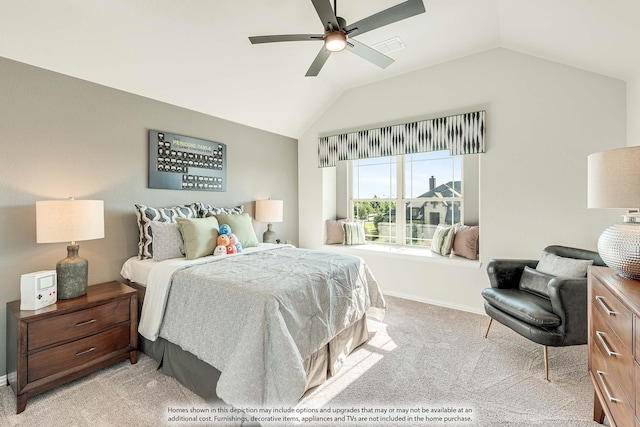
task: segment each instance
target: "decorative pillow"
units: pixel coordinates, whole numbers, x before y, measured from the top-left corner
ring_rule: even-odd
[[[586,260],[569,258],[558,256],[554,254],[543,251],[539,262],[536,267],[536,270],[556,276],[575,278],[581,278],[586,277],[588,267],[593,264],[593,260]]]
[[[175,223],[177,218],[197,218],[197,211],[191,206],[177,206],[165,208],[155,208],[135,203],[137,220],[139,229],[139,253],[138,255],[140,259],[153,258],[153,233],[150,224],[153,221]]]
[[[256,247],[258,246],[258,241],[252,224],[252,220],[248,213],[244,213],[240,214],[217,214],[216,217],[219,224],[228,224],[243,248]]]
[[[156,221],[152,221],[150,224],[153,235],[153,259],[157,261],[162,261],[168,259],[185,257],[185,254],[183,240],[177,223],[162,222]]]
[[[344,234],[343,223],[348,222],[348,220],[344,219],[340,219],[336,220],[326,220],[326,244],[342,244],[344,241]]]
[[[218,236],[218,231],[219,223],[215,217],[197,218],[190,219],[178,218],[177,221],[184,243],[186,258],[190,260],[195,259],[213,254]]]
[[[365,238],[364,222],[343,222],[342,226],[344,232],[344,236],[343,245],[361,245],[366,243]]]
[[[550,300],[548,289],[548,282],[556,276],[549,274],[525,266],[519,285],[520,289],[543,297]]]
[[[455,229],[455,234],[454,234],[452,250],[454,254],[468,259],[477,260],[479,241],[479,227],[477,226],[457,225]]]
[[[439,224],[436,229],[432,238],[431,251],[437,254],[446,256],[450,254],[452,248],[455,231],[453,226]]]
[[[243,206],[239,205],[234,207],[215,207],[211,205],[203,203],[198,203],[194,204],[197,206],[198,214],[199,218],[204,218],[214,216],[220,214],[239,215],[243,213]]]

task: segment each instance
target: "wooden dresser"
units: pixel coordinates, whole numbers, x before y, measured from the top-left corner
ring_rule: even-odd
[[[88,287],[86,295],[68,300],[58,300],[56,304],[32,311],[20,311],[20,301],[7,302],[7,374],[9,382],[17,396],[17,414],[25,410],[27,398],[76,379],[97,370],[128,358],[132,364],[137,363],[137,327],[138,323],[137,294],[135,290],[119,282],[109,282]]]
[[[602,424],[605,414],[612,426],[625,427],[640,426],[640,281],[623,278],[610,269],[603,267],[591,267],[589,275],[589,334],[588,338],[589,354],[589,374],[594,387],[594,420]]]

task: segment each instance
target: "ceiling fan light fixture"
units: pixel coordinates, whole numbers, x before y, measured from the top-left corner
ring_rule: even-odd
[[[334,32],[330,33],[326,36],[324,40],[325,48],[329,51],[333,52],[337,52],[341,51],[346,48],[347,42],[347,38],[344,33],[339,31]]]

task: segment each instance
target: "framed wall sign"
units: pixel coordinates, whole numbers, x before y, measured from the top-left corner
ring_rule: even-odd
[[[226,144],[210,141],[154,130],[149,130],[149,175],[148,188],[186,190],[213,191],[222,192],[226,191]]]

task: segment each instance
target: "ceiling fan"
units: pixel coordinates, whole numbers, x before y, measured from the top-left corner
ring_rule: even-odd
[[[323,41],[324,45],[307,71],[306,76],[317,76],[332,52],[337,52],[346,48],[357,55],[384,69],[395,61],[393,59],[364,44],[359,42],[352,37],[407,18],[425,12],[425,8],[422,0],[409,0],[348,25],[342,17],[337,16],[337,5],[335,0],[333,10],[329,0],[311,0],[324,27],[324,34],[301,34],[258,36],[248,37],[252,44],[295,41]]]

